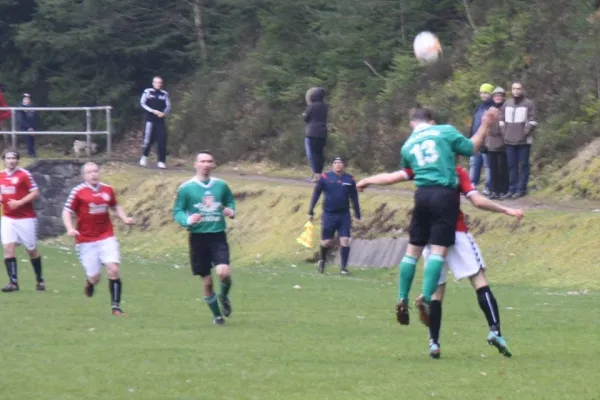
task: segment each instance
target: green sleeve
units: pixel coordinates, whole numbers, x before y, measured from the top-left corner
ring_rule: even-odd
[[[188,226],[187,220],[188,216],[187,209],[187,198],[186,193],[184,187],[180,187],[177,192],[176,199],[173,208],[173,217],[175,221],[182,226],[187,228]]]
[[[472,142],[461,133],[452,126],[448,132],[448,136],[450,141],[451,147],[454,153],[462,156],[469,157],[473,155],[474,146]]]
[[[226,208],[230,208],[231,209],[235,212],[235,202],[233,194],[231,190],[228,185],[225,185],[225,188],[223,198],[223,203]]]
[[[404,154],[406,152],[402,151],[401,152],[401,167],[402,169],[407,168],[411,168],[408,158],[408,156]]]

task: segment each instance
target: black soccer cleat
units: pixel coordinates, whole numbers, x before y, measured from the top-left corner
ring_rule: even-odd
[[[36,286],[36,290],[39,291],[45,291],[46,289],[45,282],[43,281],[39,281],[41,282],[37,282]]]
[[[318,272],[322,274],[324,273],[325,265],[325,261],[323,260],[319,260],[318,263]]]
[[[395,309],[396,313],[396,317],[399,324],[402,325],[409,325],[410,321],[408,305],[405,299],[401,299],[397,304]]]
[[[213,324],[218,325],[224,325],[225,323],[225,321],[223,317],[222,316],[218,316],[213,318]]]
[[[221,305],[221,309],[225,317],[229,317],[231,315],[232,311],[232,307],[229,298],[225,298],[220,296],[218,296],[219,301]]]
[[[20,290],[17,282],[10,282],[4,286],[1,290],[5,293],[15,292]]]
[[[117,306],[112,306],[112,308],[111,312],[113,316],[124,316],[126,315],[124,311],[122,310]]]
[[[90,282],[87,279],[84,284],[84,294],[88,297],[92,297],[94,293],[94,291],[95,285],[94,285]]]

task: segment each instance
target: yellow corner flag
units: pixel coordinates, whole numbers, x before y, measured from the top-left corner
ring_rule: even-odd
[[[302,245],[308,248],[312,248],[313,246],[313,232],[314,226],[312,222],[311,221],[307,221],[304,226],[304,230],[302,234],[297,238],[297,242]]]

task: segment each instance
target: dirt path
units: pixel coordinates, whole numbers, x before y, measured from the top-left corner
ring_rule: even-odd
[[[534,197],[527,197],[516,200],[506,200],[501,203],[514,208],[520,208],[532,210],[543,210],[573,212],[579,212],[600,213],[600,203],[581,200],[568,201],[568,202],[547,201]],[[251,181],[269,182],[287,185],[302,186],[309,188],[313,186],[313,184],[304,179],[276,177],[264,175],[229,172],[221,172],[217,171],[215,174],[225,179],[241,179]],[[367,192],[386,193],[396,193],[404,197],[412,196],[413,191],[409,189],[377,187],[367,189]],[[178,173],[185,172],[194,173],[193,169],[180,166],[173,166],[160,172],[168,173]],[[118,160],[120,162],[139,167],[137,161],[125,160]],[[154,165],[149,165],[146,169],[158,171],[158,168]],[[462,202],[469,202],[463,198]]]

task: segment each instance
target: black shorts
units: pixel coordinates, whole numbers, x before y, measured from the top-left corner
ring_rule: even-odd
[[[225,232],[217,233],[190,233],[189,238],[189,249],[191,268],[194,275],[198,275],[202,277],[209,276],[213,267],[217,265],[224,264],[229,265],[230,262],[229,249]]]
[[[351,216],[349,212],[334,213],[324,212],[322,215],[322,227],[321,240],[328,240],[332,239],[337,231],[339,237],[350,237],[351,225]]]
[[[416,246],[424,246],[428,244],[449,247],[455,244],[455,234],[460,208],[460,198],[457,189],[443,187],[434,186],[430,187],[422,187],[417,189],[414,196],[415,204],[409,228],[409,243]]]

